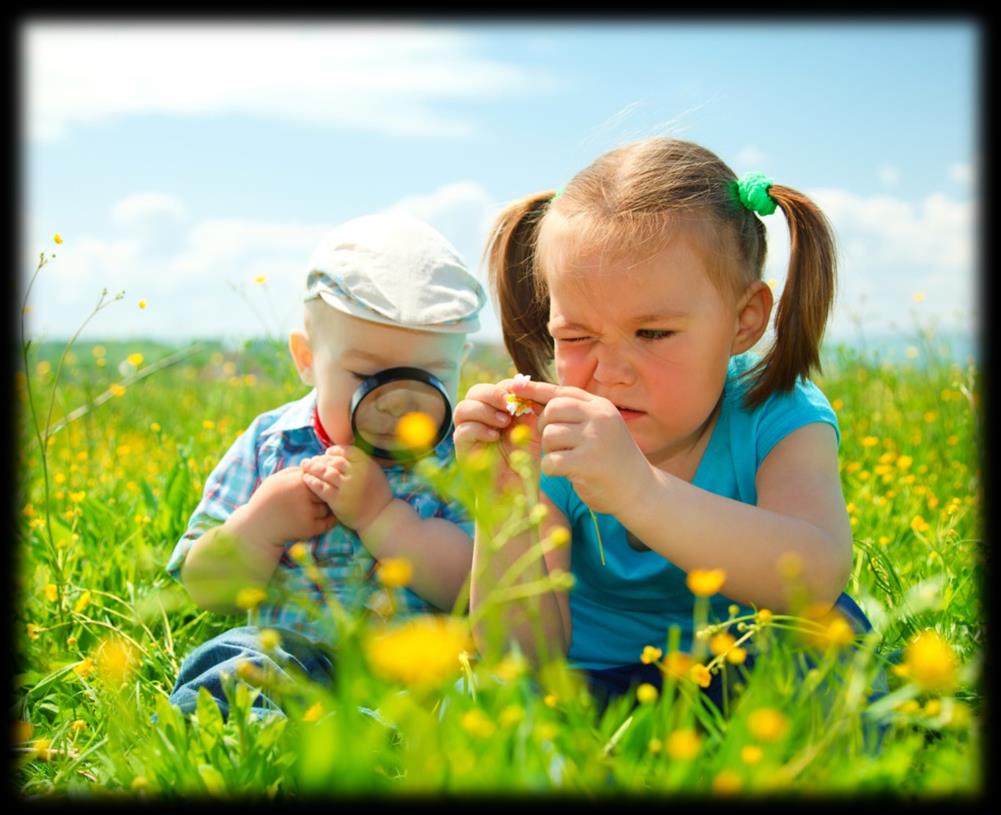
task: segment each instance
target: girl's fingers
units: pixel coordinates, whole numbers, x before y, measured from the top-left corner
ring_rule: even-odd
[[[569,476],[568,458],[571,454],[570,451],[555,451],[546,453],[542,458],[540,464],[541,472],[549,476]]]
[[[453,414],[453,420],[456,426],[467,423],[477,423],[488,426],[500,428],[508,426],[513,418],[506,410],[499,409],[482,401],[466,399],[457,405]]]
[[[579,431],[575,426],[564,423],[545,424],[541,432],[541,449],[547,455],[556,451],[573,449],[579,441]]]
[[[468,449],[479,443],[486,443],[497,442],[500,438],[500,431],[475,422],[467,422],[457,426],[453,433],[453,440],[457,448]]]
[[[557,397],[566,397],[586,401],[591,398],[591,394],[581,389],[570,386],[561,386],[546,382],[527,380],[529,381],[512,381],[509,390],[517,396],[545,405]]]

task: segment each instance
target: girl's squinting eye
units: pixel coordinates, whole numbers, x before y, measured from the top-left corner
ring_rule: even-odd
[[[657,340],[666,338],[673,335],[675,332],[670,330],[656,329],[641,329],[636,332],[637,337],[646,340]]]

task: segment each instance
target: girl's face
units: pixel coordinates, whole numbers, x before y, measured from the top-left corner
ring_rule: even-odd
[[[570,246],[570,236],[553,236],[553,263],[547,273],[550,308],[549,333],[554,337],[556,370],[561,383],[578,387],[610,400],[618,408],[639,448],[656,467],[692,448],[711,417],[723,388],[730,356],[736,352],[740,321],[737,301],[722,294],[709,280],[704,257],[692,243],[678,235],[663,249],[639,262],[592,252],[559,251]]]

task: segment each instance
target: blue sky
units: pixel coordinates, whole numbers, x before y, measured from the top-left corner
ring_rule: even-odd
[[[323,231],[350,217],[380,210],[402,208],[438,226],[476,270],[491,218],[506,203],[531,192],[558,187],[597,156],[622,142],[653,135],[675,135],[710,147],[738,173],[757,169],[814,197],[833,221],[841,250],[839,294],[828,336],[847,339],[932,326],[939,332],[972,332],[979,323],[976,225],[980,122],[979,30],[974,20],[703,22],[660,18],[614,21],[336,20],[130,20],[88,21],[46,17],[21,23],[23,277],[58,231],[65,241],[34,286],[28,316],[29,333],[44,338],[68,337],[86,317],[103,287],[126,297],[96,317],[84,336],[178,339],[283,334],[298,324],[305,263]],[[770,250],[765,277],[780,291],[789,247],[785,224],[779,213],[767,219]],[[499,339],[496,317],[487,312],[477,339]]]

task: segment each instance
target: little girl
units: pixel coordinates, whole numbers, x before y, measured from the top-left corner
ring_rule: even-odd
[[[726,581],[711,601],[710,617],[725,621],[730,604],[785,612],[790,607],[779,561],[800,563],[799,580],[814,602],[838,607],[860,631],[870,627],[860,609],[843,592],[852,564],[852,535],[839,480],[837,418],[827,399],[806,376],[819,366],[819,348],[835,287],[835,257],[832,227],[808,197],[755,173],[739,179],[714,153],[686,141],[654,137],[615,148],[576,175],[562,191],[531,195],[501,212],[487,249],[490,280],[499,303],[506,346],[523,378],[473,386],[454,412],[457,456],[492,443],[511,451],[510,429],[526,420],[535,430],[532,450],[541,467],[541,497],[548,509],[543,534],[558,525],[570,529],[572,546],[556,548],[518,578],[526,584],[560,568],[575,577],[571,591],[553,591],[506,608],[503,628],[535,660],[560,652],[586,673],[598,693],[622,693],[640,681],[659,681],[659,672],[639,659],[646,645],[663,648],[671,625],[681,627],[681,651],[691,651],[694,597],[685,581],[692,570],[722,570]],[[766,249],[763,217],[781,207],[792,233],[788,277],[777,309],[774,343],[762,358],[747,353],[765,333],[773,308],[773,292],[761,279]],[[532,545],[527,534],[488,554],[489,530],[476,529],[470,609],[475,611],[508,566]],[[508,393],[534,403],[534,414],[515,419],[504,407]],[[546,382],[553,361],[559,386]],[[487,635],[482,627],[475,632],[482,649]]]

